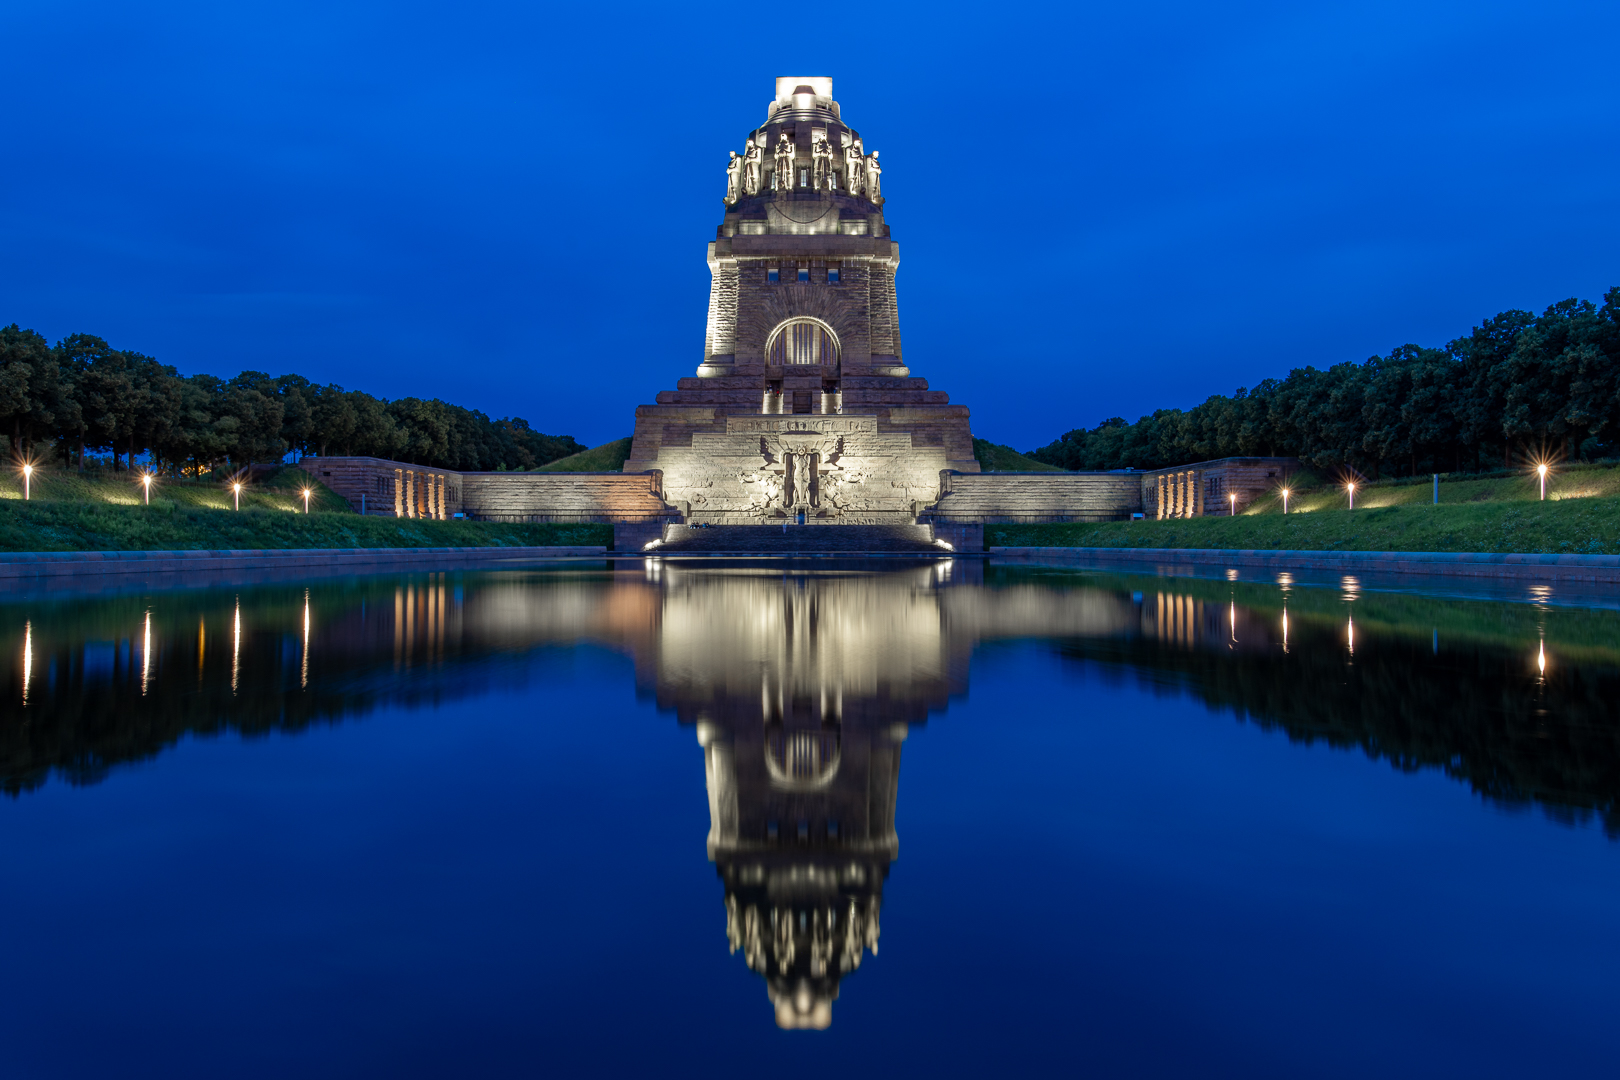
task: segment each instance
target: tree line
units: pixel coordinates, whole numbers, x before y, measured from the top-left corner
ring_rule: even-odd
[[[1151,469],[1230,456],[1293,456],[1318,469],[1355,470],[1372,476],[1479,470],[1540,454],[1588,460],[1620,454],[1620,289],[1609,289],[1601,306],[1575,298],[1552,305],[1539,317],[1521,309],[1502,312],[1440,349],[1407,344],[1361,363],[1345,362],[1323,369],[1307,366],[1233,394],[1213,396],[1191,409],[1161,409],[1132,423],[1116,416],[1091,429],[1074,429],[1028,456],[1071,470]]]
[[[281,461],[287,455],[368,455],[442,468],[472,471],[527,470],[586,449],[572,437],[541,434],[517,416],[498,419],[436,399],[402,398],[390,401],[330,384],[320,386],[301,376],[245,371],[229,380],[206,374],[181,376],[176,369],[137,352],[115,349],[98,336],[77,333],[51,346],[40,334],[14,324],[0,330],[0,429],[13,454],[83,466],[86,452],[106,452],[131,469],[137,457],[149,454],[158,467],[198,473],[211,468]]]

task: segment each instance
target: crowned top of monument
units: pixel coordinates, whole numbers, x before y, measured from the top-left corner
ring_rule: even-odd
[[[776,119],[778,113],[784,110],[809,115],[819,111],[829,115],[834,119],[839,119],[839,105],[833,98],[832,79],[828,77],[804,76],[778,76],[776,80],[776,96],[768,107],[767,122]]]

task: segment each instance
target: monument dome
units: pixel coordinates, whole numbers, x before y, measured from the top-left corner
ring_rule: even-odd
[[[895,280],[900,253],[884,219],[883,166],[860,132],[845,123],[829,77],[780,77],[763,125],[748,132],[724,167],[723,216],[706,254],[712,277],[703,359],[694,373],[638,409],[627,472],[660,471],[663,495],[690,523],[741,524],[797,520],[826,524],[907,524],[940,497],[941,470],[977,473],[966,409],[912,374],[902,355]]]

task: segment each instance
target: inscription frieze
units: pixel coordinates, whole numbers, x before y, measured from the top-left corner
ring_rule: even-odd
[[[877,433],[877,418],[870,416],[791,415],[727,417],[727,434],[759,435],[793,433],[840,435]]]

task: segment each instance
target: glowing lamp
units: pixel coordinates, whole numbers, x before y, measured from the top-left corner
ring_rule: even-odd
[[[1349,501],[1349,509],[1353,510],[1354,506],[1354,495],[1356,486],[1354,482],[1350,482],[1346,484]]]
[[[1286,488],[1281,489],[1281,494],[1283,502],[1283,514],[1287,514],[1288,501],[1290,494],[1290,489]]]
[[[1537,472],[1540,484],[1540,498],[1543,502],[1545,498],[1546,479],[1549,471],[1548,464],[1542,463],[1537,466]]]
[[[232,483],[234,509],[239,511],[240,507],[239,502],[239,496],[242,485],[239,481]]]
[[[310,505],[311,489],[307,488],[302,490],[302,494],[305,506],[304,507],[306,515],[310,512]]]
[[[34,469],[31,463],[26,463],[21,467],[25,482],[25,502],[31,498],[31,475]]]
[[[143,485],[143,492],[145,504],[149,506],[150,496],[150,488],[153,478],[151,473],[146,473],[141,476],[141,481]]]

